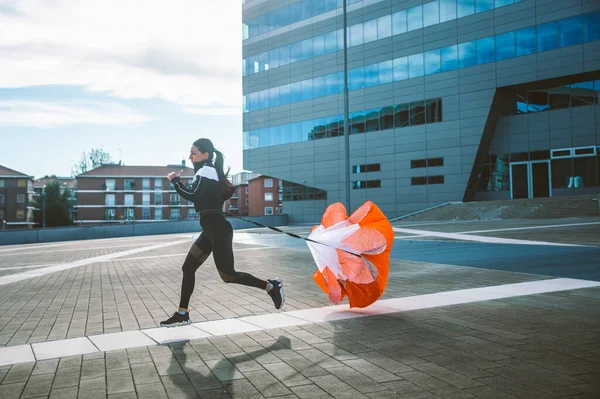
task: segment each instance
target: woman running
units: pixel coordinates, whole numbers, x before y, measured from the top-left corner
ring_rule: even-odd
[[[284,303],[284,297],[282,281],[279,277],[271,280],[261,280],[247,273],[239,272],[234,269],[234,259],[232,247],[233,231],[231,224],[223,216],[222,209],[224,201],[230,197],[225,182],[226,178],[223,168],[223,154],[215,149],[211,141],[205,138],[201,138],[193,143],[189,158],[193,164],[196,173],[192,185],[185,185],[180,178],[182,171],[178,173],[171,172],[167,176],[179,194],[185,199],[194,203],[195,210],[200,216],[201,233],[190,249],[182,267],[183,275],[179,308],[170,318],[160,323],[161,326],[168,327],[191,324],[188,307],[195,283],[195,272],[206,260],[212,252],[215,264],[222,280],[227,283],[235,283],[266,290],[273,300],[276,309],[280,309]]]

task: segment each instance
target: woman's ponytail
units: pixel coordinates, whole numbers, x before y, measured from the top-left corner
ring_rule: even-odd
[[[224,157],[222,153],[214,148],[215,158],[214,165],[218,175],[221,187],[221,192],[223,200],[225,201],[231,198],[235,190],[235,188],[231,182],[227,178],[229,173],[229,169],[225,174],[224,169]]]

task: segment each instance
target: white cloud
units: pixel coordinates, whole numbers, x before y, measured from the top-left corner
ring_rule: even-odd
[[[182,105],[184,110],[195,113],[241,115],[241,0],[185,0],[170,2],[154,0],[135,1],[127,0],[79,1],[71,0],[0,0],[0,87],[13,88],[42,85],[83,85],[88,90],[127,99],[144,99],[159,98]]]
[[[138,113],[128,107],[109,103],[82,101],[74,101],[62,103],[45,103],[32,101],[0,100],[0,126],[5,125],[31,126],[41,128],[51,128],[68,125],[88,124],[93,125],[122,125],[143,123],[153,120],[149,117]]]

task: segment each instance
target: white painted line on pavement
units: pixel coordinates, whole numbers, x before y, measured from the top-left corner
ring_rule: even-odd
[[[595,287],[600,287],[600,282],[566,278],[550,279],[450,291],[407,297],[379,300],[374,305],[360,309],[350,309],[347,304],[310,309],[196,323],[186,327],[164,328],[155,328],[106,334],[27,345],[0,348],[0,366],[34,361],[33,354],[39,360],[76,355],[101,351],[154,345],[155,342],[162,343],[174,342],[213,336],[221,336],[275,328],[289,327],[321,322],[328,322],[345,319],[394,313],[515,297]]]
[[[398,228],[393,228],[394,231],[398,232],[418,235],[423,236],[439,237],[467,241],[490,243],[505,244],[530,245],[551,246],[582,247],[586,245],[571,244],[557,243],[540,241],[536,241],[504,238],[483,236],[472,235],[464,233],[448,233],[422,230]],[[395,239],[407,239],[399,237]]]
[[[0,277],[0,285],[4,285],[44,275],[87,265],[105,260],[108,260],[120,257],[157,249],[185,242],[188,240],[184,241],[176,241],[153,245],[143,247],[90,258],[78,260],[70,263],[60,264],[16,274]]]

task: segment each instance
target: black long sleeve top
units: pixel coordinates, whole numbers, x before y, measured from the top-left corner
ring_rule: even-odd
[[[191,185],[184,184],[180,177],[176,177],[170,181],[179,195],[189,201],[193,202],[196,212],[208,210],[221,210],[224,203],[221,192],[221,187],[218,174],[215,168],[211,162],[203,162],[199,163],[194,163],[194,169],[196,173],[193,181]]]

